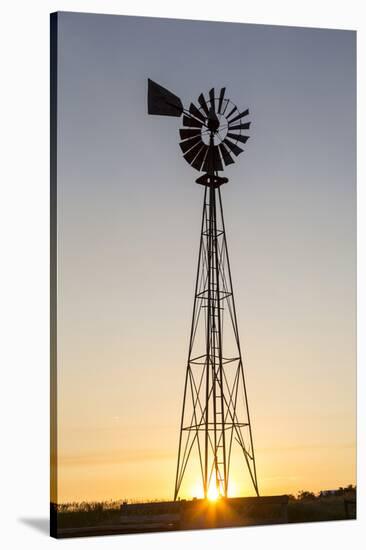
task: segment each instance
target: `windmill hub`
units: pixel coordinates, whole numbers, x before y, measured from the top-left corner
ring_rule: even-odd
[[[207,121],[207,125],[209,130],[212,132],[216,133],[220,125],[220,123],[217,117],[214,119],[208,118]]]
[[[208,129],[212,132],[216,132],[220,126],[220,122],[215,112],[215,110],[213,106],[210,107],[207,123]]]
[[[211,135],[212,137],[214,146],[218,146],[219,144],[223,142],[227,135],[228,131],[226,120],[224,116],[219,113],[214,120],[207,117],[205,125],[201,129],[201,137],[204,144],[210,146]]]

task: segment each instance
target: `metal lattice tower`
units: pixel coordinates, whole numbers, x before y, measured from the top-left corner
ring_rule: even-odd
[[[245,143],[249,138],[240,131],[249,129],[251,122],[241,122],[249,113],[248,109],[241,113],[232,102],[224,98],[226,89],[222,88],[217,98],[212,88],[207,103],[202,93],[199,97],[199,108],[192,103],[188,111],[184,109],[179,98],[149,79],[148,113],[169,116],[183,116],[184,128],[180,130],[181,141],[180,146],[187,161],[196,169],[205,172],[195,181],[204,186],[204,194],[199,252],[188,356],[185,379],[174,496],[174,501],[179,497],[184,479],[191,463],[198,465],[204,498],[208,497],[213,486],[218,496],[228,497],[230,470],[234,448],[239,449],[242,465],[248,471],[255,493],[259,495],[252,433],[230,267],[220,186],[229,180],[217,174],[223,167],[234,162],[231,153],[237,156],[244,150],[237,143]]]

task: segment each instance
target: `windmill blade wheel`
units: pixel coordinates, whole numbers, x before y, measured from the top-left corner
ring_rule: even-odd
[[[226,88],[222,87],[216,94],[215,88],[211,88],[207,94],[200,93],[196,104],[191,102],[188,111],[184,110],[183,121],[183,127],[178,131],[181,139],[179,144],[184,158],[194,169],[213,175],[224,170],[226,166],[235,163],[235,158],[244,151],[242,144],[246,144],[249,137],[246,132],[250,129],[250,123],[246,119],[249,114],[249,109],[240,111],[230,99],[225,98]],[[202,177],[199,182],[202,183]]]

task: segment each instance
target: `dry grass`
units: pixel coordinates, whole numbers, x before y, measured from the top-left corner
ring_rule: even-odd
[[[54,506],[54,511],[57,511],[57,529],[72,528],[82,528],[103,525],[116,525],[120,523],[121,513],[121,504],[128,502],[124,500],[117,501],[68,503]],[[337,496],[307,498],[290,498],[288,505],[288,523],[323,521],[354,519],[356,516],[356,505],[350,505],[347,517],[344,499],[354,499],[356,494],[355,492]],[[270,510],[264,505],[262,512],[258,514],[258,508],[255,514],[262,523],[271,523]],[[256,524],[257,522],[254,517],[252,522],[251,514],[247,514],[248,524]],[[161,513],[164,513],[164,502],[159,501],[161,504]],[[138,504],[138,501],[129,501],[128,504]],[[143,512],[146,513],[146,507]],[[156,513],[156,507],[153,512]]]

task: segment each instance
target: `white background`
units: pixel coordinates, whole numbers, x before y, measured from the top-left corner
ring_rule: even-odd
[[[0,110],[1,147],[0,176],[0,353],[1,357],[0,416],[1,421],[0,444],[0,543],[3,548],[47,548],[53,545],[64,545],[69,548],[110,547],[140,548],[146,545],[162,548],[210,545],[214,548],[224,545],[259,548],[303,549],[316,548],[364,548],[366,539],[365,412],[365,284],[366,278],[365,249],[365,190],[362,184],[365,179],[365,133],[360,121],[365,121],[365,20],[361,1],[351,0],[347,2],[316,0],[288,1],[222,2],[186,0],[182,2],[137,0],[132,3],[108,0],[31,1],[8,0],[2,3],[0,19]],[[358,521],[340,522],[148,535],[131,535],[58,541],[48,538],[49,466],[49,154],[49,12],[58,10],[82,11],[273,24],[357,29],[358,35],[358,305]]]

